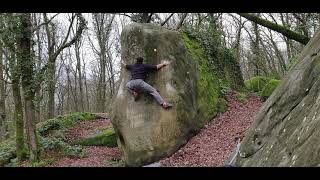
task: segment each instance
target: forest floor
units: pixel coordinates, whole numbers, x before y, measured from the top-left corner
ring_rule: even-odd
[[[203,167],[208,166],[212,167],[219,166],[223,166],[236,147],[236,138],[242,138],[245,132],[250,126],[256,114],[262,105],[263,103],[258,97],[253,94],[249,95],[247,101],[242,103],[236,100],[234,93],[230,93],[227,98],[228,106],[226,112],[220,114],[205,125],[198,134],[193,137],[182,147],[176,152],[176,153],[155,163],[162,167],[168,167],[199,166]],[[120,151],[117,147],[113,148],[102,146],[87,146],[83,148],[87,155],[83,158],[75,157],[77,158],[59,156],[54,158],[53,162],[45,166],[56,167],[106,167],[123,166],[121,159],[121,155]],[[96,120],[79,122],[72,128],[67,131],[66,136],[69,142],[88,136],[105,127],[110,123],[110,119],[104,118]]]
[[[159,161],[161,167],[181,167],[185,166],[192,167],[198,166],[205,167],[209,167],[224,166],[226,161],[235,149],[237,144],[236,139],[238,138],[242,139],[246,130],[248,129],[253,121],[255,116],[263,103],[258,97],[252,94],[249,97],[247,102],[242,103],[236,100],[234,93],[230,93],[227,98],[228,106],[227,110],[206,124],[197,135],[191,138],[188,143],[171,156]]]
[[[84,149],[86,156],[82,158],[76,157],[77,158],[67,157],[59,157],[54,163],[50,164],[50,167],[109,167],[113,166],[112,162],[120,161],[121,157],[120,150],[116,147],[112,148],[104,146],[84,146]],[[66,136],[67,142],[72,142],[85,137],[89,136],[102,129],[106,127],[110,123],[110,119],[103,118],[101,119],[78,122],[74,127],[70,129],[66,132]]]

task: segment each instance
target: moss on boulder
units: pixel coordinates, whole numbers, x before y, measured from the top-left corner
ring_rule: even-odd
[[[221,113],[225,112],[228,106],[228,104],[227,100],[226,100],[223,98],[219,98],[217,106],[217,112]]]
[[[89,137],[82,139],[79,140],[73,143],[74,144],[78,144],[84,146],[99,146],[116,147],[117,145],[117,139],[113,128],[111,124],[110,125],[106,127],[103,131],[90,137]]]
[[[254,77],[253,77],[248,80],[247,80],[244,82],[247,89],[255,92],[259,92],[262,91],[263,88],[270,80],[271,79],[263,76],[256,76]]]
[[[242,103],[246,103],[248,100],[248,96],[244,93],[240,92],[236,92],[235,96],[236,100]]]
[[[271,79],[263,88],[260,94],[263,98],[268,98],[280,83],[281,81],[282,80]]]
[[[62,132],[57,132],[57,130],[65,130],[71,127],[78,121],[87,120],[91,120],[99,118],[97,115],[91,113],[85,112],[77,112],[73,113],[67,114],[63,116],[59,116],[55,118],[44,121],[37,124],[37,129],[38,133],[42,136],[46,134],[52,134],[54,137],[56,133],[58,136],[62,136],[61,133]]]

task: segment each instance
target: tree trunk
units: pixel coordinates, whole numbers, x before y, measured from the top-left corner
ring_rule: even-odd
[[[1,41],[0,44],[0,143],[1,141],[1,140],[5,139],[6,130],[5,125],[6,127],[6,120],[5,103],[5,93],[4,84],[3,69],[3,49]]]
[[[25,147],[24,142],[24,127],[23,108],[22,104],[21,97],[19,82],[16,80],[12,80],[12,88],[14,104],[15,104],[14,109],[14,113],[16,133],[16,152],[18,160],[21,161],[23,157],[25,152],[24,151]]]
[[[78,76],[79,92],[79,97],[80,95],[79,99],[80,101],[79,103],[80,111],[84,111],[84,99],[83,88],[82,79],[81,66],[80,49],[80,45],[77,41],[75,44],[75,51],[77,63],[76,68],[77,68]]]
[[[293,31],[285,27],[274,23],[264,19],[262,19],[254,15],[247,13],[238,13],[239,15],[243,17],[260,25],[273,30],[282,34],[287,37],[303,44],[306,45],[310,39],[306,36]]]
[[[48,96],[48,111],[47,118],[53,118],[55,113],[55,86],[56,82],[55,77],[55,63],[58,56],[65,48],[69,47],[77,41],[81,37],[82,33],[86,26],[86,22],[84,18],[82,17],[81,13],[76,13],[76,14],[72,16],[66,35],[63,40],[61,44],[55,49],[56,44],[55,41],[55,32],[54,30],[50,31],[49,26],[47,23],[45,27],[47,35],[48,45],[49,56],[48,61]],[[70,33],[76,17],[79,21],[79,25],[74,36],[68,41]],[[45,22],[48,22],[48,18],[45,12],[44,15]]]
[[[86,75],[85,66],[85,62],[83,59],[83,66],[84,70],[83,68],[84,75],[83,73],[84,77],[84,81],[86,96],[86,111],[90,112],[89,97],[88,88]]]
[[[49,59],[48,66],[48,100],[47,118],[48,119],[50,119],[54,117],[55,109],[55,90],[55,83],[56,85],[55,78],[55,59]]]
[[[35,94],[33,84],[34,86],[34,82],[33,76],[34,78],[33,60],[31,57],[31,35],[32,37],[31,31],[32,27],[31,20],[31,13],[24,13],[20,15],[20,25],[19,29],[20,31],[18,35],[17,41],[18,55],[17,59],[20,66],[21,76],[23,91],[25,107],[26,130],[27,134],[28,146],[31,160],[38,160],[38,149],[36,133],[35,118],[35,111],[34,102],[33,102]]]
[[[41,107],[40,105],[42,97],[41,92],[41,86],[38,88],[36,88],[35,93],[36,98],[37,100],[35,102],[36,115],[36,119],[35,119],[37,123],[41,121]],[[40,31],[41,30],[37,29],[36,34],[37,38],[38,50],[38,56],[37,69],[40,70],[41,68],[42,60],[41,56],[42,52],[42,43],[40,39]],[[37,19],[35,15],[35,21],[38,26],[39,22],[37,22]]]

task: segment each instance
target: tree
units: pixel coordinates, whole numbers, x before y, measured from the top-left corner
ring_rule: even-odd
[[[48,88],[48,97],[49,95],[48,104],[48,111],[47,118],[52,118],[54,117],[55,109],[55,103],[54,99],[55,91],[55,84],[56,84],[55,80],[56,60],[58,56],[65,48],[69,47],[73,44],[80,39],[81,36],[83,31],[86,27],[86,22],[81,13],[77,13],[72,15],[68,29],[66,35],[62,41],[63,42],[59,45],[56,44],[55,27],[52,23],[50,28],[49,25],[49,20],[46,13],[44,13],[43,16],[45,20],[45,27],[47,35],[48,47],[48,64],[47,68]],[[79,25],[74,36],[68,41],[69,37],[73,24],[73,23],[76,18],[79,22]]]
[[[282,34],[287,37],[303,44],[306,45],[310,39],[306,36],[293,31],[285,27],[274,23],[264,19],[262,19],[254,15],[247,13],[237,13],[241,16],[262,26],[266,27]]]
[[[28,144],[29,151],[31,160],[38,160],[39,156],[38,155],[38,149],[36,132],[35,119],[35,108],[33,100],[35,95],[34,70],[34,62],[31,56],[31,44],[32,34],[31,13],[23,13],[19,15],[19,30],[17,36],[17,63],[20,64],[21,82],[23,90],[25,115],[26,123],[26,128]]]
[[[99,68],[97,88],[97,93],[96,100],[97,100],[96,107],[97,112],[104,112],[106,107],[106,88],[107,82],[109,82],[109,87],[111,91],[111,97],[114,90],[114,70],[113,66],[112,58],[109,52],[111,47],[109,43],[108,43],[110,36],[111,31],[113,22],[115,15],[111,15],[107,14],[97,13],[92,16],[93,21],[93,25],[94,35],[98,42],[98,48],[95,47],[91,39],[89,38],[93,52],[97,55],[99,63]],[[106,80],[106,74],[109,78],[109,81]]]
[[[17,61],[16,55],[17,51],[16,43],[18,28],[18,23],[19,19],[17,18],[16,14],[1,14],[1,39],[3,43],[7,50],[7,53],[5,53],[6,58],[8,62],[10,75],[8,75],[11,80],[12,93],[13,97],[14,105],[14,114],[16,133],[16,152],[18,160],[21,161],[25,154],[24,133],[24,119],[20,88],[20,80],[21,74],[20,69],[20,65]]]
[[[1,140],[5,139],[6,129],[5,127],[6,121],[5,102],[5,90],[3,72],[4,67],[3,62],[3,47],[1,41],[0,44],[0,143],[1,141]]]

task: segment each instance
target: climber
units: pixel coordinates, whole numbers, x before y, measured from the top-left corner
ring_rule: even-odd
[[[125,68],[131,72],[131,81],[127,82],[126,86],[134,97],[135,100],[137,100],[139,96],[139,91],[144,91],[152,95],[156,100],[164,109],[168,109],[172,107],[173,105],[165,101],[154,87],[153,87],[144,81],[147,75],[150,71],[157,71],[166,66],[169,64],[166,60],[163,63],[155,65],[144,64],[143,62],[143,58],[142,57],[138,57],[135,64],[132,64],[128,65],[121,61],[121,62],[125,67]]]

